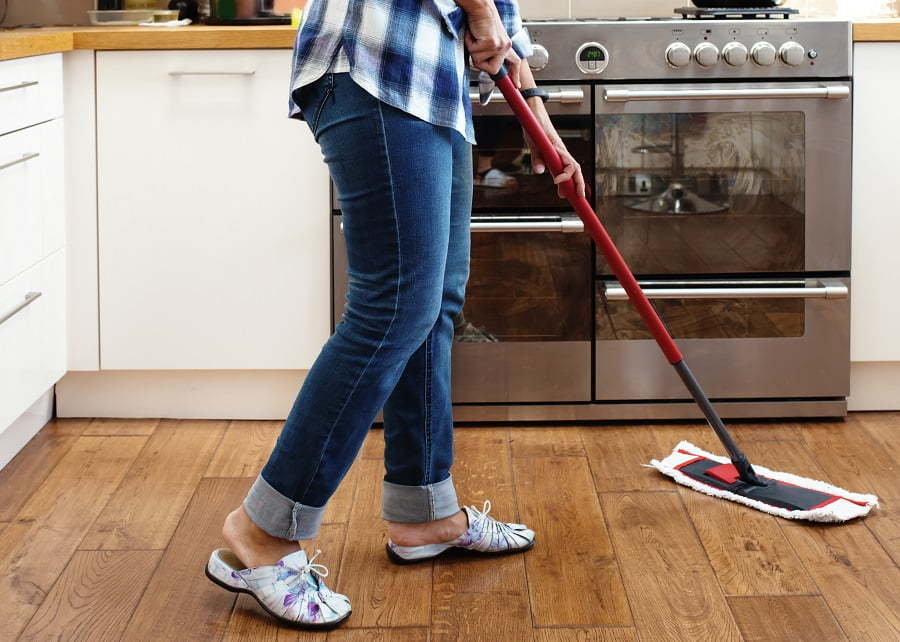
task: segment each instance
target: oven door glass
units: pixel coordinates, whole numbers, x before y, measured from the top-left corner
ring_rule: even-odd
[[[601,198],[600,216],[634,272],[639,275],[796,274],[811,271],[847,271],[849,267],[850,165],[850,114],[849,85],[834,84],[833,91],[820,85],[759,83],[751,85],[674,85],[601,88],[597,96],[596,141],[596,189]],[[611,273],[602,258],[598,257],[598,274]]]
[[[572,211],[567,202],[558,197],[548,173],[536,174],[532,171],[530,152],[524,140],[522,128],[499,92],[495,90],[491,102],[484,107],[477,102],[477,92],[473,92],[473,118],[477,144],[473,148],[473,212],[477,215],[539,213]],[[594,121],[592,115],[591,86],[543,86],[549,97],[545,105],[557,131],[572,155],[581,164],[585,178],[589,181],[593,170],[593,149]]]
[[[538,175],[532,171],[530,150],[523,140],[522,128],[513,116],[484,116],[474,118],[477,143],[473,148],[474,191],[473,200],[473,212],[481,213],[536,211],[541,212],[557,212],[571,209],[566,201],[559,198],[547,172]],[[582,167],[588,181],[592,162],[593,123],[589,114],[577,116],[565,115],[553,115],[551,110],[551,119],[569,151]]]
[[[798,279],[639,281],[684,354],[685,358],[710,397],[723,399],[846,396],[849,391],[849,280],[848,279]],[[688,393],[674,371],[667,364],[621,286],[614,280],[597,281],[596,337],[597,341],[596,392],[599,400],[648,399],[688,399]]]

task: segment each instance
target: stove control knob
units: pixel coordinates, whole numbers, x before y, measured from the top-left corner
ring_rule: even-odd
[[[719,49],[714,45],[710,43],[700,43],[694,50],[693,54],[696,61],[701,67],[708,68],[715,66],[719,61]]]
[[[541,71],[549,64],[549,52],[544,46],[534,43],[532,50],[532,55],[528,57],[528,63],[530,68],[535,71]]]
[[[779,55],[783,62],[790,66],[800,66],[804,61],[806,53],[805,48],[800,44],[794,41],[790,41],[783,44],[779,51]]]
[[[667,63],[672,67],[677,69],[687,67],[690,63],[692,56],[691,50],[686,44],[679,42],[675,42],[668,46],[665,54]]]
[[[734,67],[739,67],[745,65],[748,61],[748,50],[746,46],[738,42],[731,42],[726,44],[722,51],[722,55],[726,63]]]
[[[777,52],[774,46],[768,42],[758,42],[751,48],[751,57],[756,64],[762,66],[772,66],[776,62]]]

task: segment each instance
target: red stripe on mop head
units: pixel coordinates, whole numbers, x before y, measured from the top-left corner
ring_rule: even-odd
[[[762,511],[789,519],[829,522],[840,522],[866,515],[879,504],[877,496],[853,493],[818,480],[807,479],[793,474],[773,471],[754,464],[756,474],[768,483],[764,486],[754,486],[741,481],[737,472],[729,459],[708,453],[687,442],[680,442],[670,455],[661,461],[653,460],[650,465],[677,482],[703,493],[737,502]]]

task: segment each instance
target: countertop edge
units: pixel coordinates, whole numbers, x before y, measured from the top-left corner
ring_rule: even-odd
[[[0,31],[0,61],[74,50],[155,50],[176,49],[181,50],[200,49],[289,49],[293,47],[296,29],[286,26],[250,27],[214,27],[202,25],[176,28],[154,27],[121,27],[47,28],[24,31]]]
[[[867,20],[854,22],[853,29],[853,36],[854,42],[900,42],[900,19]]]

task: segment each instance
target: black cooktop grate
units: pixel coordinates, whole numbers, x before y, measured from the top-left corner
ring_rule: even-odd
[[[684,7],[676,10],[683,18],[706,19],[761,19],[780,18],[787,19],[792,15],[799,13],[796,9],[777,7],[768,7],[737,9],[731,8],[708,8]]]

